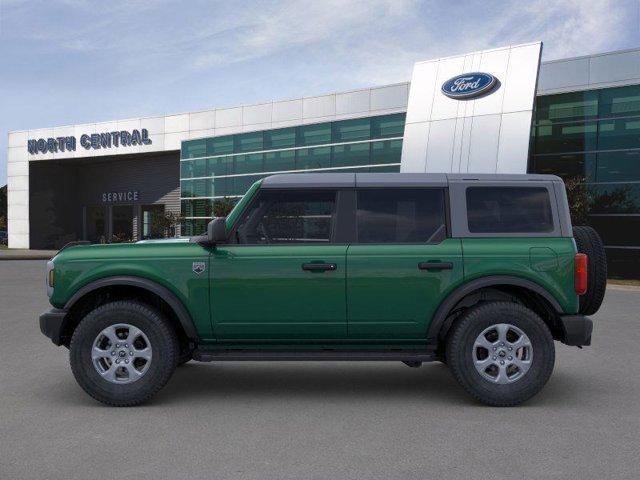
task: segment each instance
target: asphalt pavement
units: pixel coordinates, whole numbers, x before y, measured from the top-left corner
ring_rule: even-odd
[[[88,397],[75,382],[68,365],[68,350],[56,347],[38,331],[37,316],[49,306],[44,289],[44,261],[0,261],[0,479],[337,479],[523,479],[640,479],[640,291],[632,289],[609,289],[601,312],[594,316],[593,345],[582,350],[558,344],[555,372],[543,391],[523,406],[505,409],[485,407],[472,401],[455,382],[444,366],[433,362],[415,370],[400,363],[191,363],[179,368],[167,386],[145,406],[125,409],[108,408]]]

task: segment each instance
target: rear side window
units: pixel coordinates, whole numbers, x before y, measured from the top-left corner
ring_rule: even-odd
[[[436,243],[441,241],[446,237],[444,191],[440,189],[385,189],[365,189],[357,191],[357,230],[359,243]]]
[[[312,190],[294,191],[261,190],[256,201],[252,203],[251,207],[244,213],[237,231],[237,239],[239,244],[326,244],[331,242],[335,215],[335,207],[336,191],[316,191]]]
[[[493,187],[470,187],[466,189],[467,220],[469,232],[474,233],[543,233],[553,231],[554,227],[548,189],[540,187]]]

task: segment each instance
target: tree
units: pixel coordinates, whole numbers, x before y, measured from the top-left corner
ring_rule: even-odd
[[[572,222],[573,225],[589,225],[589,213],[630,213],[635,211],[635,207],[632,192],[630,186],[620,186],[610,190],[598,191],[596,185],[588,184],[585,176],[576,176],[566,180],[565,184]]]
[[[213,211],[214,217],[226,217],[232,210],[235,206],[236,202],[232,199],[228,197],[225,197],[220,200],[215,201]]]
[[[175,237],[177,225],[183,220],[181,216],[171,211],[161,211],[155,210],[151,216],[151,233],[150,238],[168,238]]]
[[[589,189],[584,176],[576,176],[565,180],[565,185],[570,211],[571,220],[573,225],[586,225],[588,222],[588,215],[593,204],[593,192]]]

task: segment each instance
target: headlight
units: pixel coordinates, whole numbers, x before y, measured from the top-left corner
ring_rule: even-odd
[[[46,284],[47,294],[50,298],[52,296],[54,287],[55,277],[54,262],[51,260],[47,262]]]

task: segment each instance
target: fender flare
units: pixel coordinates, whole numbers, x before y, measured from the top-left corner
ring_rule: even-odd
[[[458,287],[449,294],[440,304],[427,331],[427,343],[437,345],[439,333],[451,309],[461,300],[466,296],[477,290],[491,286],[504,285],[520,287],[528,289],[544,298],[552,307],[558,313],[562,313],[562,308],[558,301],[544,288],[538,284],[530,280],[514,276],[495,275],[475,279]]]
[[[131,286],[141,288],[159,296],[162,300],[166,302],[176,315],[186,335],[190,339],[197,340],[198,336],[191,316],[181,300],[172,292],[167,288],[154,281],[145,278],[132,276],[113,276],[99,279],[91,282],[85,285],[75,292],[65,304],[64,309],[68,311],[76,303],[87,294],[98,289],[110,286]]]

